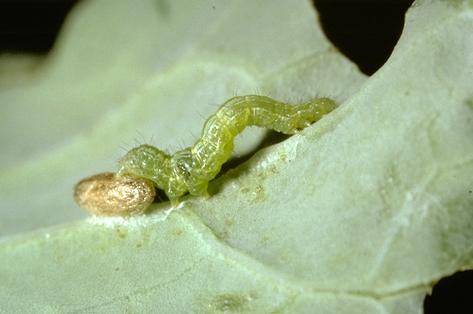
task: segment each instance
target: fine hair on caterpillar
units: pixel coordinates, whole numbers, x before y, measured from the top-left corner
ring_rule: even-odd
[[[153,186],[162,190],[169,198],[173,206],[179,205],[179,198],[188,192],[192,195],[208,197],[207,187],[209,182],[218,174],[223,164],[230,158],[233,151],[234,138],[249,126],[255,126],[271,129],[284,134],[294,134],[303,129],[335,109],[336,105],[332,99],[326,98],[316,98],[306,102],[294,105],[287,104],[265,96],[255,95],[235,96],[226,101],[205,123],[200,137],[193,146],[182,149],[171,155],[151,145],[140,145],[127,152],[119,162],[119,169],[116,176],[107,176],[111,181],[110,185],[116,188],[112,181],[127,177],[127,184],[135,178],[141,182],[136,185],[141,187],[140,194],[144,191],[145,182],[150,182]],[[80,183],[76,186],[76,200],[80,197],[82,207],[88,208],[87,198],[77,192],[84,190]],[[100,200],[91,199],[94,209],[94,213],[100,212]],[[116,202],[108,200],[104,207],[109,215],[108,204]],[[141,196],[137,196],[137,201],[142,212],[144,205],[138,201]],[[117,214],[123,216],[123,210]]]

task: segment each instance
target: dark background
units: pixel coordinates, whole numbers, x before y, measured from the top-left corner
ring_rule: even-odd
[[[325,32],[339,50],[356,63],[364,73],[371,74],[384,64],[391,52],[402,30],[404,13],[413,0],[383,0],[373,1],[313,0],[320,13]],[[66,15],[77,1],[73,0],[0,0],[0,52],[31,52],[44,54],[50,50]]]
[[[372,74],[385,63],[392,51],[402,31],[405,12],[413,0],[374,0],[368,1],[350,0],[313,0],[319,12],[324,30],[327,36],[341,52],[358,65],[361,71],[368,75]],[[23,52],[45,54],[50,50],[66,15],[77,1],[69,0],[0,0],[0,53],[11,52]],[[431,314],[438,313],[473,313],[473,271],[458,273],[439,282],[434,288],[431,296],[426,297],[424,304],[425,313]]]

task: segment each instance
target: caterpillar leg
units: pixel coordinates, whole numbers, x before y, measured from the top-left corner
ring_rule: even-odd
[[[194,186],[189,186],[189,192],[191,195],[198,196],[205,198],[210,198],[210,194],[208,192],[208,182],[207,182]],[[180,204],[179,197],[180,196],[170,196],[168,195],[172,207],[176,207]]]
[[[190,194],[197,196],[198,196],[205,198],[209,198],[210,196],[210,194],[208,192],[208,182],[203,182],[198,185],[190,186],[189,189]]]
[[[180,205],[179,197],[169,197],[170,201],[172,207],[174,208],[178,207],[179,203]]]

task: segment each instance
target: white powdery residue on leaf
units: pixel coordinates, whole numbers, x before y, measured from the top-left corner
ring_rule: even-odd
[[[170,206],[169,208],[161,209],[155,213],[139,215],[135,216],[125,217],[117,216],[119,217],[110,217],[92,216],[87,219],[87,223],[88,222],[95,225],[101,225],[108,228],[113,228],[117,226],[136,227],[142,227],[151,225],[156,223],[165,221],[172,212],[181,208],[185,205],[186,201],[182,201],[178,206],[174,207]]]

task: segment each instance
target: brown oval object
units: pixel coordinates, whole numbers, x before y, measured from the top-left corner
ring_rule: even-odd
[[[152,182],[146,179],[125,175],[117,175],[114,173],[101,173],[84,179],[77,183],[74,189],[74,198],[78,205],[95,215],[102,216],[126,216],[140,214],[144,212],[153,201],[155,196],[155,189]]]

